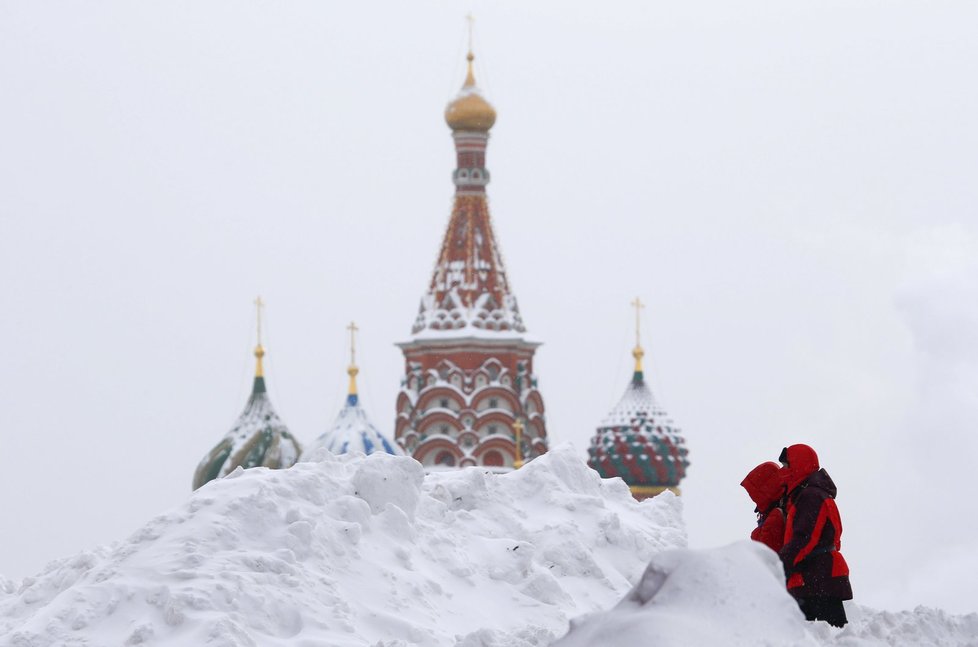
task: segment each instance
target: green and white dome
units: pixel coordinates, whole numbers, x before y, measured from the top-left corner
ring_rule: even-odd
[[[301,453],[300,445],[276,413],[267,394],[262,365],[264,350],[260,342],[260,330],[259,326],[259,343],[255,351],[257,362],[252,393],[243,412],[233,427],[224,437],[199,463],[194,474],[193,489],[197,489],[213,479],[221,478],[240,466],[246,469],[254,467],[287,468],[295,464]]]

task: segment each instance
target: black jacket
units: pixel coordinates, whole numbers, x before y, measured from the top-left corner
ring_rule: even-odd
[[[789,592],[798,598],[830,598],[842,600],[853,599],[848,566],[839,550],[842,525],[838,509],[834,500],[837,492],[835,484],[824,469],[820,469],[809,476],[788,495],[786,510],[787,515],[784,546],[779,553],[785,570]]]

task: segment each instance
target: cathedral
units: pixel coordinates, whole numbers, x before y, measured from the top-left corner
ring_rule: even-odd
[[[506,273],[490,216],[487,193],[490,176],[486,163],[487,143],[497,114],[476,85],[470,45],[465,80],[458,95],[447,105],[444,116],[454,142],[457,163],[453,173],[454,203],[435,266],[407,340],[397,344],[404,356],[404,372],[396,399],[393,441],[374,426],[361,406],[356,384],[355,324],[349,326],[351,338],[348,396],[333,425],[303,450],[274,411],[266,393],[262,367],[261,304],[258,299],[257,369],[252,394],[236,424],[199,464],[193,479],[194,489],[239,467],[287,468],[299,460],[314,460],[321,452],[410,455],[430,471],[476,466],[495,472],[509,472],[549,450],[545,412],[534,369],[534,353],[541,343],[530,339]],[[684,438],[645,384],[638,321],[640,302],[636,299],[635,371],[622,399],[599,426],[589,446],[589,465],[605,477],[621,477],[639,501],[669,489],[677,493],[688,463]]]

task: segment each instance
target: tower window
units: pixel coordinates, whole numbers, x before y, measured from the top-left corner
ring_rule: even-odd
[[[489,401],[489,407],[492,408],[498,408],[499,404],[497,398],[490,398]]]
[[[448,408],[449,406],[449,402],[447,398],[444,398],[440,399],[440,407],[443,408]]]
[[[440,425],[439,428],[439,433],[444,435],[448,435],[449,433],[449,427],[446,425]]]
[[[435,461],[437,465],[449,466],[450,467],[455,465],[455,458],[450,451],[443,451],[439,453]]]

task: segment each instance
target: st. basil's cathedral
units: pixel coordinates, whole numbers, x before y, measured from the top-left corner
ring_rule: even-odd
[[[195,489],[240,467],[288,468],[300,460],[312,460],[321,451],[405,454],[417,460],[429,471],[475,467],[506,473],[548,451],[545,409],[534,369],[534,353],[541,343],[529,337],[507,277],[490,216],[486,190],[490,177],[485,158],[490,132],[497,114],[478,88],[473,71],[474,56],[470,48],[466,76],[459,95],[446,106],[445,119],[453,136],[457,163],[452,177],[455,186],[454,205],[431,279],[421,301],[409,338],[397,344],[404,356],[404,373],[396,400],[393,440],[380,432],[362,408],[356,388],[355,325],[351,324],[350,385],[346,402],[331,427],[304,449],[273,410],[265,388],[260,330],[262,301],[258,300],[258,338],[255,385],[243,413],[222,440],[200,461],[192,481]],[[603,477],[621,477],[640,501],[668,489],[677,493],[689,462],[684,438],[646,385],[642,368],[643,349],[636,338],[634,374],[622,398],[596,430],[590,444],[588,464]]]

